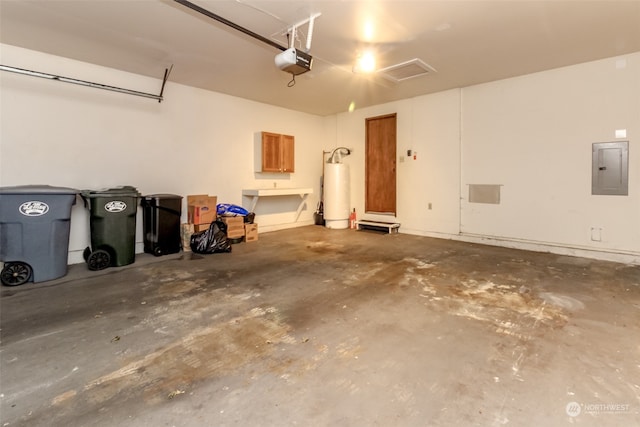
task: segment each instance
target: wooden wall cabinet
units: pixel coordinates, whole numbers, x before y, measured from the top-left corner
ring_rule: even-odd
[[[260,167],[259,172],[280,173],[293,173],[295,170],[295,163],[294,158],[295,154],[294,147],[294,137],[289,135],[285,135],[267,132],[260,132],[260,138],[259,151],[256,152],[256,160],[260,159]],[[255,147],[258,148],[258,143]]]

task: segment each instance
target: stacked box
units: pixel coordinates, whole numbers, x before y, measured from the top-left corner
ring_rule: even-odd
[[[194,224],[194,231],[197,232],[207,229],[212,222],[216,221],[217,217],[217,196],[199,195],[187,195],[188,215],[188,223]]]
[[[194,224],[188,223],[182,223],[180,231],[181,235],[182,245],[184,251],[190,251],[190,242],[191,236],[195,231]]]
[[[221,219],[227,226],[227,237],[230,239],[236,239],[244,237],[245,232],[244,223],[244,218],[241,216],[237,216],[233,217],[221,217]]]
[[[258,239],[258,225],[257,223],[253,223],[251,224],[245,224],[245,241],[248,242],[253,241],[257,241]]]
[[[194,232],[198,232],[203,231],[209,229],[209,228],[211,224],[209,223],[205,223],[207,224],[200,224],[194,225]]]

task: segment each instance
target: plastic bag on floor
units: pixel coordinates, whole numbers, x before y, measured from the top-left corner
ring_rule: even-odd
[[[207,254],[228,252],[232,252],[232,247],[226,233],[227,227],[225,223],[221,221],[214,221],[207,230],[195,233],[191,236],[190,245],[192,252],[202,254]]]

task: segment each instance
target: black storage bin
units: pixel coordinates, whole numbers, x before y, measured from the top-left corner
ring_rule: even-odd
[[[180,223],[182,200],[182,196],[171,194],[153,194],[142,197],[141,203],[143,210],[143,220],[144,252],[159,256],[167,254],[178,253],[181,248]]]

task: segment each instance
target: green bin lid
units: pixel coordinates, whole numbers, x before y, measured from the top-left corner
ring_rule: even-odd
[[[95,190],[82,190],[81,195],[88,198],[99,197],[127,196],[134,197],[140,197],[140,194],[135,187],[131,186],[121,186],[107,189]]]
[[[59,187],[47,185],[23,185],[21,186],[16,186],[0,187],[0,194],[27,195],[47,195],[56,194],[65,195],[78,194],[81,190],[65,187]]]

